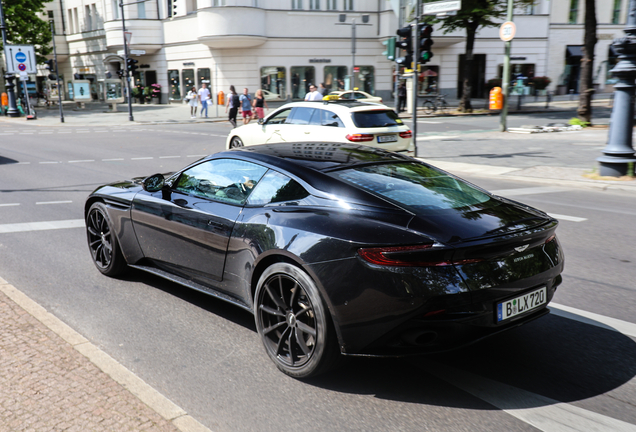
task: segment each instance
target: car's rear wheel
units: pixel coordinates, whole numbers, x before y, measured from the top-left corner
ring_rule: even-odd
[[[230,142],[230,148],[239,148],[244,146],[243,142],[242,141],[239,137],[236,136],[232,138]]]
[[[120,248],[115,234],[112,229],[112,224],[108,216],[107,210],[104,204],[100,202],[96,202],[90,208],[86,220],[87,239],[93,262],[100,272],[108,276],[116,276],[122,273],[126,267],[126,263]]]
[[[256,326],[267,353],[281,371],[295,378],[306,378],[320,374],[334,366],[339,357],[337,342],[330,318],[316,285],[308,275],[297,267],[287,263],[276,263],[265,270],[258,283],[255,295],[255,314]]]

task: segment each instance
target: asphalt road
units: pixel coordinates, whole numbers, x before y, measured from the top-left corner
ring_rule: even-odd
[[[263,351],[250,314],[222,302],[143,273],[133,272],[121,279],[104,278],[91,264],[83,228],[54,229],[42,222],[79,220],[86,196],[99,184],[129,177],[175,170],[203,155],[222,150],[229,127],[224,124],[205,124],[160,126],[20,128],[0,122],[0,168],[3,180],[0,189],[0,275],[91,341],[214,431],[338,430],[343,431],[561,431],[565,430],[636,431],[636,290],[632,281],[636,280],[634,220],[636,205],[633,193],[559,187],[558,183],[543,186],[501,178],[467,177],[476,184],[555,214],[561,221],[558,233],[566,254],[565,280],[555,296],[555,313],[513,331],[448,354],[400,360],[348,359],[339,370],[308,382],[295,381],[278,372]],[[452,132],[461,138],[456,142],[436,138],[421,141],[428,157],[452,160],[471,145],[477,155],[460,161],[493,164],[492,158],[482,156],[503,150],[471,139],[496,128],[496,122],[474,117],[429,123],[423,134]],[[544,152],[560,167],[569,160],[566,153],[553,155],[575,145],[582,135],[568,139],[564,135]],[[527,164],[528,157],[512,156],[498,164]],[[7,225],[32,222],[20,232],[2,232]],[[602,134],[589,136],[592,145],[603,147]],[[527,147],[529,142],[509,140],[509,146]],[[585,323],[580,317],[586,313],[595,313]],[[575,308],[574,315],[568,315],[565,307]]]

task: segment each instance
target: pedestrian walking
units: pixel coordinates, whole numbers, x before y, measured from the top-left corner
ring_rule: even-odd
[[[240,104],[239,97],[233,85],[230,85],[230,93],[228,96],[228,100],[226,106],[226,114],[229,108],[229,114],[228,119],[234,128],[237,126],[236,120],[237,116],[238,108]]]
[[[199,99],[201,103],[201,117],[203,118],[205,111],[205,118],[208,118],[208,106],[211,101],[211,97],[209,89],[207,89],[207,84],[203,83],[201,88],[198,92]]]
[[[398,88],[398,112],[402,112],[404,111],[406,107],[407,93],[406,86],[404,82],[401,82]]]
[[[267,104],[263,95],[262,89],[258,89],[255,94],[253,105],[255,113],[255,119],[260,119],[264,118],[264,108],[268,108]]]
[[[318,90],[319,93],[324,97],[327,93],[327,89],[324,82],[322,83],[320,83]]]
[[[243,93],[239,99],[241,104],[241,108],[243,120],[244,125],[248,124],[252,118],[253,114],[251,110],[252,105],[252,101],[247,88],[244,88]]]
[[[317,89],[315,85],[311,84],[309,88],[310,91],[306,94],[304,100],[307,101],[313,101],[322,100],[323,96]]]
[[[197,88],[193,86],[186,96],[186,100],[187,102],[190,107],[191,118],[196,118],[196,114],[198,106],[198,94],[196,89]]]

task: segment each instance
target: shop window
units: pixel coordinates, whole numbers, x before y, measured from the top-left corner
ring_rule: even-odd
[[[168,70],[168,80],[170,87],[170,100],[181,100],[180,81],[179,74],[179,70]]]
[[[359,90],[364,91],[370,94],[375,94],[375,83],[374,66],[356,66],[360,71],[354,71],[354,88]]]
[[[439,89],[438,85],[439,75],[439,66],[424,66],[421,71],[419,75],[418,84],[418,95],[424,95],[437,94]]]
[[[195,86],[195,81],[194,70],[192,69],[184,69],[183,71],[182,69],[182,74],[183,94],[185,95],[189,91],[190,91],[193,86]]]
[[[320,10],[320,0],[308,0],[309,2],[309,9],[312,10]]]
[[[302,10],[303,8],[303,0],[292,0],[292,10]]]
[[[315,83],[315,68],[312,66],[304,66],[302,67],[292,67],[291,70],[292,99],[304,99],[305,95],[309,92],[309,86]]]
[[[348,72],[348,68],[345,66],[326,66],[324,69],[324,80],[325,86],[328,92],[335,91],[345,91],[345,80],[347,76]]]
[[[263,95],[268,99],[286,99],[286,68],[282,67],[263,67],[260,69],[261,81],[261,89],[267,92],[271,93],[271,95]]]
[[[201,69],[197,69],[197,88],[201,88],[202,86],[201,85],[205,83],[209,90],[211,87],[211,76],[210,69],[208,68],[199,68]]]

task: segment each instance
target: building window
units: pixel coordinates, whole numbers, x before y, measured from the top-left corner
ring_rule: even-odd
[[[348,72],[347,66],[325,66],[324,71],[324,83],[326,88],[328,92],[335,91],[345,91],[345,80],[347,76]]]
[[[93,23],[94,29],[103,29],[103,19],[99,14],[98,16],[96,5],[94,2],[91,6],[92,15],[94,24]]]
[[[90,7],[91,6],[87,5],[85,7],[85,30],[87,31],[91,31],[93,30],[93,26]]]
[[[191,90],[191,88],[195,86],[195,79],[194,70],[192,69],[184,69],[181,76],[182,78],[182,82],[184,91],[183,94],[187,94],[187,92]]]
[[[326,0],[327,4],[327,10],[337,10],[337,0]]]
[[[438,92],[439,66],[424,66],[422,70],[419,75],[418,86],[418,94],[421,95],[437,94]]]
[[[75,33],[73,25],[73,20],[72,9],[68,9],[68,15],[69,29],[69,33],[71,34]]]
[[[180,82],[179,71],[177,70],[168,70],[168,80],[170,87],[170,97],[169,95],[170,100],[181,100]]]
[[[312,10],[320,10],[320,0],[309,0],[309,9]]]
[[[576,24],[577,22],[578,16],[578,12],[579,0],[571,0],[569,14],[568,23],[571,24]]]
[[[115,19],[115,20],[120,18],[119,15],[119,9],[118,0],[112,0],[112,5],[113,19]]]
[[[143,2],[137,4],[137,18],[140,19],[145,19],[146,17],[146,10],[145,3]]]
[[[73,10],[73,14],[74,24],[75,33],[77,33],[81,32],[80,25],[78,24],[80,24],[78,12],[78,8],[74,8]]]
[[[214,0],[213,2],[213,6],[226,6],[226,0]]]
[[[347,11],[353,11],[354,9],[354,0],[344,0],[344,10]]]
[[[54,23],[53,24],[53,33],[54,35],[57,34],[55,27],[54,14],[54,12],[50,10],[47,12],[49,23]],[[50,25],[52,24],[48,24]]]
[[[264,97],[268,99],[286,99],[286,67],[263,67],[260,69],[261,81],[261,89],[271,94],[264,93]]]
[[[302,0],[292,0],[292,10],[302,10],[303,8]]]
[[[197,82],[198,88],[201,88],[201,85],[205,83],[210,90],[211,86],[211,76],[210,69],[208,68],[199,68],[201,69],[197,69]]]
[[[622,0],[614,0],[614,3],[612,15],[612,24],[619,24],[620,15],[621,11],[622,4]]]
[[[356,68],[359,68],[359,71],[354,71],[354,89],[361,90],[373,95],[375,94],[375,83],[374,66],[356,66]]]
[[[315,68],[312,66],[304,66],[300,67],[292,67],[291,70],[292,99],[303,99],[308,91],[311,84],[315,84]]]

